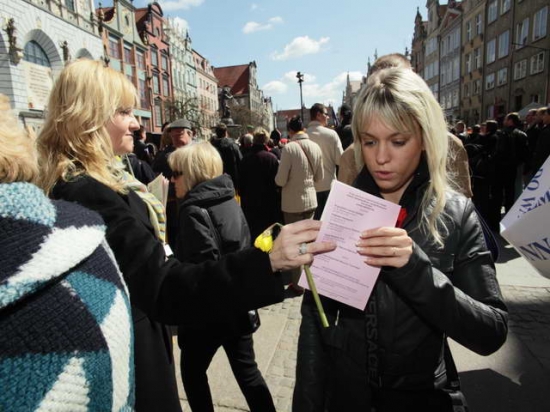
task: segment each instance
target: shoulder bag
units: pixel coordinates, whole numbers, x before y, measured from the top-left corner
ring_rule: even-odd
[[[457,369],[448,344],[447,338],[445,338],[444,345],[444,356],[447,378],[447,384],[443,390],[450,398],[453,412],[469,412],[470,410],[466,399],[462,391],[461,392],[460,381]]]

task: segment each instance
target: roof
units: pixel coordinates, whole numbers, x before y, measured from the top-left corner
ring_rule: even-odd
[[[219,87],[230,86],[232,95],[236,96],[250,93],[249,92],[249,64],[240,65],[214,68],[214,76],[219,80]]]
[[[289,119],[294,116],[301,116],[301,110],[299,109],[293,109],[289,110],[281,110],[277,111],[276,116],[277,114],[277,118],[284,118]]]

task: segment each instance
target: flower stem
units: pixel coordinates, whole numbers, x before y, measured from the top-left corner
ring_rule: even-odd
[[[307,281],[310,289],[313,295],[319,314],[322,326],[326,328],[329,327],[329,324],[317,291],[309,265],[304,265]]]

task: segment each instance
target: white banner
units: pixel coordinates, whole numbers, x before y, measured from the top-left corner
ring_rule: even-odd
[[[533,265],[538,272],[545,277],[550,279],[550,159],[549,157],[533,178],[510,210],[501,222],[501,234],[529,263]]]

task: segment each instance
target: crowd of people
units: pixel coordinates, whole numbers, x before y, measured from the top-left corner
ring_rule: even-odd
[[[95,61],[81,59],[66,66],[54,84],[42,132],[36,138],[21,130],[10,115],[6,97],[0,101],[0,225],[6,234],[1,240],[0,319],[0,387],[10,387],[10,397],[0,395],[0,409],[19,411],[76,405],[93,410],[181,411],[172,352],[172,327],[177,328],[183,384],[192,411],[214,411],[206,372],[216,351],[222,346],[251,411],[275,411],[275,404],[254,358],[253,334],[260,324],[257,309],[285,299],[285,287],[295,295],[304,295],[292,410],[298,412],[359,410],[402,411],[413,405],[424,411],[452,411],[446,389],[449,385],[444,356],[447,336],[483,356],[500,349],[507,335],[507,311],[496,279],[495,266],[483,234],[483,219],[497,232],[502,208],[509,210],[522,189],[550,154],[550,107],[529,112],[524,125],[517,113],[508,113],[501,128],[494,120],[470,127],[459,121],[450,129],[434,96],[403,55],[393,54],[378,58],[354,107],[341,106],[339,127],[329,128],[327,106],[316,102],[310,109],[311,122],[305,126],[300,116],[291,117],[284,132],[251,126],[236,140],[223,122],[216,126],[211,141],[195,142],[193,124],[185,117],[164,125],[161,150],[149,142],[133,114],[137,98],[133,85],[121,74]],[[365,264],[382,268],[367,307],[363,311],[321,296],[331,327],[322,327],[312,294],[298,285],[303,265],[311,264],[315,255],[332,251],[338,245],[316,241],[325,204],[336,179],[401,206],[398,224],[362,232],[355,245]],[[275,223],[284,223],[268,254],[254,246],[254,239]],[[161,174],[169,181],[167,204],[150,193],[146,186]],[[26,382],[44,376],[34,391],[27,391]],[[58,383],[67,378],[75,380],[71,389]]]

